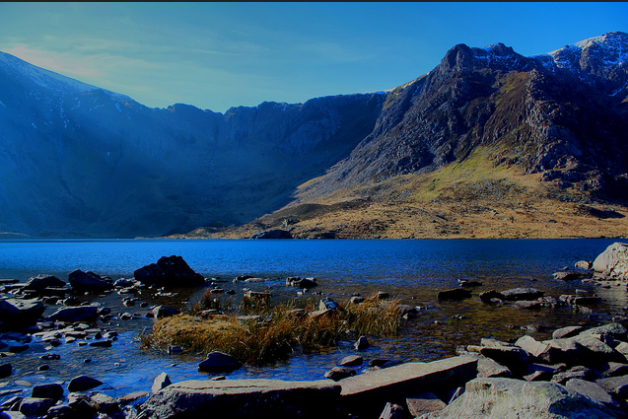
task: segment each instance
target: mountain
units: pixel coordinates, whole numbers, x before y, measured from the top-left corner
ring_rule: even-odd
[[[273,215],[261,218],[239,232],[242,236],[261,229],[277,228],[280,222],[290,222],[293,237],[411,237],[544,236],[557,225],[555,205],[569,206],[560,222],[568,226],[577,216],[584,215],[596,220],[611,218],[616,225],[621,217],[628,193],[628,33],[613,32],[570,45],[547,54],[527,57],[500,43],[483,48],[457,45],[447,52],[439,65],[429,73],[396,89],[389,94],[372,132],[357,145],[350,155],[330,168],[327,173],[300,186],[295,201]],[[597,225],[577,234],[573,227],[565,227],[558,234],[603,235],[607,231]],[[618,203],[620,207],[608,212],[595,206]],[[367,208],[380,208],[382,217],[369,216]],[[440,230],[428,229],[426,223],[444,225]],[[517,216],[513,209],[516,205],[527,209]],[[510,226],[518,217],[520,225],[513,230]],[[466,207],[463,212],[456,209],[460,204]]]
[[[314,99],[302,104],[263,103],[255,108],[233,108],[223,114],[179,104],[163,109],[150,109],[125,96],[97,88],[31,65],[8,54],[0,53],[0,177],[0,231],[35,237],[118,237],[157,236],[188,231],[198,226],[242,224],[290,202],[290,195],[299,184],[318,175],[343,158],[371,131],[385,98],[383,94],[337,96]]]
[[[123,95],[99,89],[31,65],[0,52],[0,231],[34,237],[123,237],[177,235],[194,230],[185,237],[248,237],[261,231],[279,229],[294,237],[327,237],[350,238],[383,237],[542,237],[624,235],[628,224],[626,198],[628,191],[628,34],[613,32],[529,58],[500,43],[483,48],[455,45],[432,71],[389,92],[316,98],[302,104],[262,103],[257,107],[235,107],[222,114],[178,103],[166,109],[148,108]]]

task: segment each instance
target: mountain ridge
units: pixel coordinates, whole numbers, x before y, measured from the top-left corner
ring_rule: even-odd
[[[127,97],[78,82],[68,91],[26,78],[19,80],[7,70],[6,57],[0,56],[0,122],[5,140],[0,151],[0,173],[6,181],[0,189],[0,231],[36,236],[121,237],[170,235],[209,226],[187,236],[203,236],[209,231],[234,231],[245,222],[242,238],[254,230],[288,225],[296,232],[304,220],[282,219],[265,225],[263,215],[304,205],[342,207],[361,208],[367,200],[372,205],[426,205],[427,198],[474,205],[478,197],[499,196],[508,205],[526,196],[545,202],[571,202],[575,205],[619,204],[613,210],[620,215],[628,187],[626,160],[626,128],[628,100],[626,55],[628,34],[613,32],[528,58],[501,43],[482,48],[458,44],[448,51],[435,69],[412,81],[386,92],[314,98],[302,104],[265,102],[255,107],[234,107],[222,114],[179,103],[164,109],[148,108]],[[374,237],[382,234],[348,225],[358,237]],[[330,226],[323,236],[354,237]]]

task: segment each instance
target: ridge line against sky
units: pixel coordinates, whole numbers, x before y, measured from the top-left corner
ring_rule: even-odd
[[[628,32],[628,3],[271,3],[0,3],[0,50],[41,67],[98,87],[128,96],[147,106],[164,108],[178,102],[223,113],[231,107],[257,105],[265,101],[300,103],[316,97],[386,90],[406,83],[432,70],[454,45],[463,43],[475,48],[502,42],[524,56],[547,53],[582,40],[614,31]]]

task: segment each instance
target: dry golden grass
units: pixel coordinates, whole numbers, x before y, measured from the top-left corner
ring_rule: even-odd
[[[274,213],[263,216],[251,223],[212,234],[192,234],[187,237],[245,238],[264,230],[276,228],[290,229],[294,238],[343,238],[347,239],[388,238],[394,239],[461,238],[575,238],[626,237],[628,233],[628,208],[620,205],[593,203],[586,194],[575,188],[563,190],[551,182],[540,182],[540,174],[521,174],[521,169],[514,165],[494,165],[491,155],[501,155],[502,151],[477,148],[465,160],[453,162],[434,172],[396,176],[381,182],[342,189],[321,197],[316,195],[317,183],[325,181],[325,176],[307,182],[299,188],[294,202]],[[599,214],[614,211],[614,217],[604,217]]]
[[[362,335],[373,336],[393,335],[397,333],[401,324],[397,301],[383,302],[373,297],[358,305],[351,304],[347,301],[340,304],[340,308],[331,313],[315,315],[316,309],[315,303],[312,299],[305,304],[302,311],[298,309],[294,300],[280,304],[275,307],[262,309],[258,313],[262,320],[249,319],[242,321],[235,314],[218,316],[208,319],[203,319],[189,315],[180,315],[157,320],[151,333],[143,334],[140,338],[142,348],[160,350],[172,345],[180,346],[186,353],[205,353],[213,351],[219,351],[227,353],[244,363],[252,365],[263,365],[287,358],[295,351],[310,353],[335,345],[339,340],[356,338]]]

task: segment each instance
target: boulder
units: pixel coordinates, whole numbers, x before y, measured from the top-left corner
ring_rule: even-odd
[[[24,286],[24,290],[25,289],[35,290],[40,292],[46,288],[62,288],[66,286],[65,282],[54,276],[50,275],[43,274],[35,277],[31,277]]]
[[[78,307],[74,307],[62,308],[56,311],[50,316],[53,320],[57,321],[70,322],[90,322],[95,320],[98,316],[98,307],[94,306],[80,306]]]
[[[230,355],[221,352],[215,351],[208,354],[206,359],[198,364],[198,372],[205,372],[210,373],[227,372],[232,371],[240,368],[242,364]]]
[[[583,359],[588,365],[595,364],[599,364],[610,361],[617,362],[625,361],[625,357],[614,349],[594,336],[580,333],[581,334],[573,338],[578,345],[584,349],[585,355]]]
[[[0,378],[5,378],[11,375],[12,371],[12,364],[0,364]]]
[[[45,306],[43,302],[36,300],[28,300],[6,299],[4,300],[0,300],[0,322],[4,323],[4,326],[23,327],[28,326],[33,324],[41,317],[45,310]]]
[[[154,318],[159,319],[167,317],[173,316],[180,313],[180,310],[175,308],[159,305],[161,306],[156,306],[152,311]]]
[[[573,390],[590,398],[606,406],[610,409],[615,411],[623,416],[623,413],[621,407],[618,402],[614,400],[609,393],[598,384],[588,381],[576,378],[568,380],[565,386],[568,390]]]
[[[406,399],[406,403],[409,412],[413,418],[424,414],[432,412],[441,410],[446,407],[446,404],[437,397],[434,393],[428,392],[411,397]]]
[[[37,385],[33,387],[32,393],[32,397],[43,398],[47,398],[57,400],[63,399],[64,390],[61,384],[54,383],[52,384],[47,384]]]
[[[303,289],[309,289],[317,286],[316,278],[307,278],[291,277],[286,278],[286,285],[288,286],[295,287]]]
[[[68,392],[80,392],[89,390],[103,384],[102,382],[98,380],[88,376],[79,376],[74,378],[69,382],[68,387]]]
[[[286,418],[302,417],[306,411],[309,417],[329,417],[334,414],[340,400],[340,385],[330,380],[312,381],[303,382],[260,379],[251,380],[187,381],[172,384],[149,398],[141,407],[142,412],[152,412],[153,417],[161,419],[205,419],[227,417],[255,419],[262,418]]]
[[[624,376],[614,377],[599,379],[595,382],[597,384],[610,394],[624,399],[628,398],[628,375]]]
[[[95,273],[87,271],[87,272],[77,269],[69,274],[68,279],[73,290],[89,292],[100,292],[110,290],[113,288],[113,284]]]
[[[540,359],[549,360],[549,355],[548,353],[551,349],[550,345],[546,343],[536,341],[535,339],[530,336],[526,335],[517,340],[514,344],[535,357]]]
[[[154,379],[153,384],[151,388],[151,392],[154,394],[172,384],[172,383],[167,373],[163,372],[160,374]]]
[[[446,290],[438,292],[438,300],[459,300],[471,297],[471,291],[461,288],[457,288],[455,289]]]
[[[589,381],[597,378],[596,373],[591,369],[584,366],[575,366],[566,371],[557,373],[551,378],[551,382],[562,384],[566,384],[566,382],[572,379],[581,379]]]
[[[206,283],[204,277],[192,270],[182,257],[173,255],[169,257],[161,257],[156,264],[147,265],[135,271],[134,274],[135,279],[146,285],[152,285],[160,287],[197,287],[202,286]]]
[[[604,325],[590,328],[580,332],[580,335],[601,336],[606,336],[623,341],[627,340],[628,334],[628,330],[622,324],[618,323],[609,323]]]
[[[592,269],[593,263],[592,261],[586,260],[583,260],[576,262],[574,266],[577,268],[581,269],[588,270]]]
[[[529,357],[527,352],[519,347],[509,346],[494,346],[490,347],[482,347],[480,350],[480,354],[495,361],[500,364],[507,366],[512,371],[517,372],[523,368]]]
[[[386,403],[382,412],[379,417],[379,419],[405,419],[406,416],[404,408],[398,404]]]
[[[543,297],[544,292],[534,288],[516,288],[500,292],[506,300],[534,300]]]
[[[574,412],[578,413],[578,417],[587,417],[601,419],[616,417],[613,412],[604,405],[576,391],[568,389],[559,384],[544,382],[530,382],[508,378],[477,378],[467,383],[463,394],[442,410],[419,416],[420,419],[476,419],[480,418],[527,419],[574,418]]]
[[[581,279],[584,275],[583,274],[578,272],[563,271],[561,272],[557,272],[553,274],[553,278],[556,280],[570,281],[575,280]]]
[[[96,407],[97,411],[101,413],[114,413],[120,411],[120,405],[117,400],[110,396],[105,394],[99,393],[95,393],[90,396],[90,400],[92,404]]]
[[[628,279],[628,244],[617,242],[607,247],[604,252],[597,256],[593,263],[593,269],[597,272],[604,273],[610,276],[621,279]]]
[[[484,292],[479,294],[480,300],[485,303],[490,303],[494,301],[495,300],[503,300],[505,299],[504,295],[494,290],[490,290],[486,292]]]
[[[477,371],[478,371],[477,377],[512,377],[512,373],[509,368],[500,364],[489,358],[483,356],[479,356],[478,359]]]
[[[354,343],[354,348],[357,350],[363,350],[369,347],[370,345],[368,340],[366,336],[360,336],[358,340]]]
[[[583,357],[584,353],[580,346],[576,343],[575,338],[570,338],[553,339],[542,342],[549,344],[551,348],[549,352],[549,358],[546,362],[555,363],[565,362],[570,365],[578,363]]]
[[[324,377],[331,380],[336,381],[342,380],[342,379],[356,375],[356,371],[350,368],[344,367],[335,367],[325,373]]]
[[[319,310],[326,310],[328,309],[334,311],[340,308],[340,307],[337,302],[335,302],[332,298],[328,297],[325,297],[319,301]]]
[[[49,408],[55,404],[55,400],[47,398],[26,397],[21,400],[18,407],[19,412],[28,417],[35,416],[42,416],[46,414]]]
[[[358,355],[349,355],[341,360],[339,363],[340,366],[355,366],[362,365],[363,361],[362,357]]]

